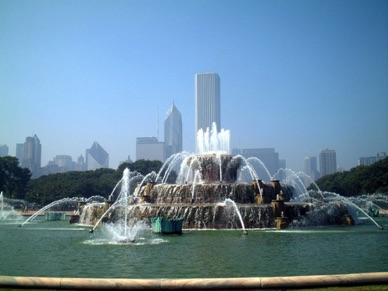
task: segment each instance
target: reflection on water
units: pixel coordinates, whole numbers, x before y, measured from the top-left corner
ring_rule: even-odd
[[[183,235],[169,236],[153,235],[150,230],[142,231],[133,243],[115,243],[104,237],[103,233],[99,228],[93,233],[89,233],[89,228],[71,225],[66,222],[47,222],[39,219],[34,223],[21,228],[14,225],[0,224],[0,243],[1,255],[0,274],[14,276],[84,277],[119,278],[172,278],[247,277],[309,275],[388,271],[388,230],[379,230],[373,225],[367,222],[363,225],[348,227],[299,228],[279,231],[272,229],[249,231],[248,236],[237,230],[219,231],[204,230],[198,231],[186,230]],[[388,217],[377,217],[379,224],[388,225]]]

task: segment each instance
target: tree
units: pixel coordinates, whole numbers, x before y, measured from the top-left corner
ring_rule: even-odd
[[[348,171],[340,172],[325,176],[319,179],[316,183],[322,191],[334,192],[343,196],[355,196],[367,193],[388,193],[388,158],[377,162],[369,166],[358,166]],[[310,185],[309,189],[313,189]]]
[[[26,192],[28,183],[31,177],[31,173],[29,169],[19,167],[18,163],[18,159],[15,157],[8,156],[4,157],[0,157],[0,191],[3,191],[4,196],[14,199],[24,199]]]

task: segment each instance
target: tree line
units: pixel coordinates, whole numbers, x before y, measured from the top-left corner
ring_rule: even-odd
[[[315,182],[322,191],[334,192],[343,196],[356,196],[370,193],[388,193],[388,157],[369,166],[357,166],[348,171],[339,172],[322,177]],[[308,189],[315,189],[315,187],[311,185]]]
[[[28,169],[19,167],[17,158],[9,156],[4,157],[0,157],[0,189],[3,193],[4,197],[14,199],[21,199],[42,205],[46,205],[57,200],[69,197],[79,197],[88,198],[94,196],[101,196],[107,198],[110,194],[115,186],[121,179],[125,168],[129,168],[133,177],[139,173],[144,176],[153,171],[157,173],[161,168],[163,164],[159,161],[141,160],[131,163],[124,163],[119,166],[117,170],[106,168],[82,172],[76,171],[42,176],[36,179],[31,179],[31,173]],[[358,166],[348,171],[340,172],[325,176],[315,182],[322,191],[334,192],[343,196],[355,196],[368,193],[388,193],[388,158],[367,166]],[[167,183],[174,183],[176,179],[176,173],[172,172]],[[312,184],[308,189],[316,189]]]
[[[19,167],[17,158],[8,156],[0,158],[0,191],[3,191],[4,197],[14,199],[22,199],[32,203],[33,202],[42,205],[46,205],[57,200],[69,197],[79,197],[88,198],[94,196],[101,196],[107,198],[111,193],[113,189],[121,179],[125,168],[129,168],[132,176],[140,174],[144,176],[153,171],[157,173],[161,168],[163,163],[159,161],[141,160],[131,163],[124,163],[119,166],[117,170],[106,168],[102,168],[90,171],[74,171],[43,176],[36,179],[31,179],[31,173],[28,169]],[[169,181],[175,180],[177,174],[172,172],[169,178]]]

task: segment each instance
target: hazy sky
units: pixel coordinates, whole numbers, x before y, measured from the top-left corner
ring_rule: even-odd
[[[135,160],[136,137],[157,136],[159,119],[159,138],[163,141],[163,126],[165,113],[173,102],[183,115],[183,146],[186,151],[195,151],[195,90],[194,75],[203,72],[217,72],[221,80],[221,116],[222,128],[231,130],[232,147],[248,148],[257,147],[273,147],[287,163],[287,167],[298,171],[303,169],[303,160],[306,155],[317,155],[321,149],[330,148],[337,151],[337,165],[346,169],[356,166],[359,156],[372,156],[381,151],[388,151],[388,1],[327,0],[269,1],[229,1],[225,0],[167,1],[71,1],[36,1],[0,0],[0,144],[8,145],[11,155],[15,155],[16,143],[23,143],[26,137],[37,134],[42,144],[42,167],[57,154],[71,155],[74,160],[96,141],[110,154],[110,166],[114,168],[129,155]]]

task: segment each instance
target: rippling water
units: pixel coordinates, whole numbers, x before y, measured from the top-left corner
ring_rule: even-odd
[[[47,222],[39,219],[22,227],[12,224],[0,224],[0,275],[17,276],[80,277],[117,278],[176,278],[245,277],[256,277],[333,274],[388,271],[388,216],[375,219],[381,224],[386,225],[386,230],[380,230],[373,224],[368,221],[363,225],[348,227],[334,227],[299,229],[280,231],[271,229],[263,230],[251,230],[247,236],[236,230],[221,231],[204,230],[200,231],[186,230],[182,236],[167,236],[155,235],[148,229],[140,233],[134,243],[120,244],[109,241],[100,229],[91,235],[89,228],[71,225],[66,222]]]

